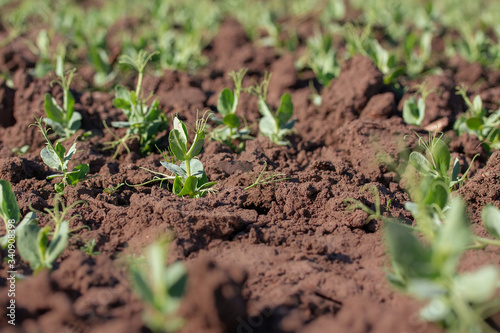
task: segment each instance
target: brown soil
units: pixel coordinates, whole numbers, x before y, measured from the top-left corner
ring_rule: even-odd
[[[397,183],[397,176],[381,162],[389,154],[398,162],[401,144],[414,145],[405,135],[414,133],[401,119],[401,102],[393,91],[383,84],[382,75],[369,59],[357,56],[343,65],[341,75],[322,91],[323,104],[320,108],[310,103],[308,82],[295,72],[293,55],[277,56],[272,48],[256,48],[247,40],[241,27],[235,21],[227,21],[207,52],[212,64],[195,76],[168,71],[160,78],[146,77],[144,90],[153,90],[169,117],[175,113],[192,124],[197,112],[216,105],[218,93],[231,83],[228,72],[245,66],[250,69],[244,87],[263,76],[266,69],[273,72],[269,95],[270,104],[277,105],[283,92],[291,92],[298,121],[289,147],[275,146],[262,136],[247,143],[245,151],[238,155],[217,142],[208,142],[201,158],[210,180],[218,181],[217,192],[203,199],[181,199],[157,185],[142,187],[122,187],[113,194],[103,193],[104,188],[126,181],[134,185],[151,179],[152,175],[139,167],[164,172],[159,154],[141,158],[134,146],[130,155],[121,154],[116,161],[111,159],[112,152],[103,150],[103,143],[112,139],[101,123],[124,118],[112,105],[113,94],[75,91],[77,111],[82,113],[84,131],[93,130],[97,136],[79,144],[78,161],[89,163],[94,178],[64,190],[66,201],[84,200],[89,204],[73,210],[82,217],[72,221],[71,227],[89,226],[72,237],[70,245],[58,260],[54,270],[34,276],[26,263],[19,264],[18,272],[30,276],[17,284],[17,326],[8,326],[4,312],[7,306],[6,265],[2,260],[0,278],[0,326],[2,332],[107,332],[149,332],[141,318],[142,303],[130,289],[123,263],[125,256],[139,253],[159,235],[172,232],[177,236],[171,246],[171,260],[183,260],[189,268],[188,292],[179,311],[189,322],[182,332],[295,332],[308,333],[331,332],[441,332],[436,326],[419,321],[416,312],[422,304],[392,289],[385,278],[388,264],[379,221],[365,224],[366,213],[346,211],[345,198],[357,199],[373,207],[373,197],[359,190],[365,185],[375,185],[379,191],[383,208],[391,200],[390,214],[407,220],[411,216],[402,208],[408,197]],[[23,216],[31,207],[40,210],[53,204],[53,184],[44,178],[51,173],[41,162],[39,151],[44,145],[41,135],[31,126],[34,116],[43,116],[43,94],[48,91],[61,99],[61,89],[49,85],[50,79],[36,80],[25,71],[32,65],[32,55],[21,52],[12,57],[7,49],[0,52],[0,65],[15,70],[13,90],[0,81],[0,178],[12,182]],[[449,131],[457,114],[463,111],[463,105],[453,92],[457,83],[475,81],[478,74],[486,78],[478,91],[489,103],[498,105],[500,98],[493,75],[465,69],[469,64],[457,62],[450,72],[429,78],[429,86],[439,91],[429,96],[424,126],[441,119],[444,131]],[[458,138],[447,132],[454,155],[467,164],[477,151],[483,155],[473,168],[472,179],[460,192],[470,205],[473,224],[478,224],[480,208],[487,203],[499,204],[500,193],[499,156],[496,152],[485,166],[486,154],[472,137]],[[464,271],[489,263],[500,264],[499,251],[489,249],[468,254],[464,261]],[[245,190],[262,168],[266,161],[270,170],[286,174],[290,180]],[[239,112],[252,122],[259,118],[255,97],[242,96]],[[80,247],[94,237],[100,255],[89,257],[81,252]],[[28,154],[15,158],[11,149],[30,144]],[[475,230],[482,234],[479,224]]]

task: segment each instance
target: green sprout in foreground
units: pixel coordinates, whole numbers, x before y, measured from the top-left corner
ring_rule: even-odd
[[[78,201],[66,207],[60,200],[60,196],[56,195],[54,199],[54,208],[51,209],[45,208],[45,212],[49,215],[53,225],[49,224],[42,228],[38,224],[36,219],[32,219],[17,230],[17,241],[19,253],[24,260],[28,262],[35,273],[45,269],[51,270],[54,262],[64,250],[67,246],[70,232],[69,224],[73,218],[82,217],[79,215],[75,215],[68,219],[66,217],[70,209],[84,201]]]
[[[180,329],[184,324],[184,320],[177,315],[181,300],[185,292],[187,277],[185,265],[181,262],[176,262],[166,267],[166,259],[168,255],[167,248],[162,242],[155,242],[146,249],[146,260],[136,259],[132,260],[129,265],[129,274],[133,287],[144,303],[144,309],[143,316],[145,324],[154,332],[174,332]]]

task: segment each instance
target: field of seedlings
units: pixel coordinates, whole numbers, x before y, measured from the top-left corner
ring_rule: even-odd
[[[458,0],[153,0],[0,0],[0,297],[0,332],[5,333],[173,333],[341,333],[500,333],[500,2],[495,0],[462,1]]]

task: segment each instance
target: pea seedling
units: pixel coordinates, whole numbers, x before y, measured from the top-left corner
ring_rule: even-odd
[[[44,163],[50,168],[59,171],[60,173],[48,176],[47,179],[51,179],[59,177],[63,178],[60,182],[54,185],[54,187],[57,193],[62,193],[67,185],[75,185],[79,182],[86,179],[86,177],[89,171],[89,165],[84,163],[77,165],[72,171],[68,171],[68,165],[72,157],[76,151],[76,143],[75,141],[68,151],[59,141],[54,146],[48,137],[47,132],[46,125],[42,125],[41,119],[37,119],[34,124],[29,126],[37,126],[44,137],[46,141],[46,147],[42,149],[40,155]]]
[[[263,82],[247,89],[248,92],[257,96],[258,98],[258,107],[262,117],[259,122],[259,129],[262,134],[270,139],[274,143],[280,145],[290,145],[290,143],[285,137],[294,130],[292,129],[297,119],[291,119],[293,115],[293,105],[290,94],[286,93],[282,95],[279,107],[274,114],[270,109],[266,100],[268,88],[271,77],[271,75],[266,73]]]
[[[243,150],[244,146],[244,142],[242,142],[237,146],[232,142],[235,140],[246,140],[253,139],[250,135],[251,129],[247,126],[241,127],[240,118],[235,114],[238,106],[239,98],[242,88],[242,81],[248,69],[244,68],[236,72],[232,72],[229,74],[233,79],[235,87],[234,92],[227,88],[223,89],[219,96],[217,108],[223,119],[212,115],[210,119],[217,123],[219,126],[210,133],[211,138],[224,143],[234,151],[239,152]]]
[[[498,269],[492,265],[483,267],[475,271],[458,274],[457,269],[460,258],[470,245],[473,239],[466,216],[465,206],[459,198],[452,198],[444,225],[438,230],[434,240],[429,246],[425,246],[418,238],[411,229],[404,225],[396,222],[389,222],[386,226],[386,239],[393,271],[387,278],[393,285],[418,298],[430,300],[426,307],[420,310],[420,317],[428,321],[438,322],[451,332],[488,332],[493,331],[484,320],[489,316],[499,310],[498,300],[493,299],[500,282]]]
[[[135,259],[129,265],[129,273],[132,284],[136,292],[141,298],[145,304],[145,309],[143,315],[144,320],[147,326],[154,332],[173,332],[179,330],[184,324],[184,320],[178,317],[176,313],[180,305],[181,300],[185,292],[187,277],[186,268],[182,262],[176,262],[168,266],[165,266],[167,250],[164,244],[157,242],[149,246],[146,251],[146,258],[147,264],[142,260]]]
[[[48,93],[45,94],[44,108],[48,118],[43,118],[44,122],[51,127],[54,132],[62,139],[66,139],[72,136],[81,126],[81,114],[74,110],[74,105],[75,101],[73,96],[69,89],[72,80],[77,69],[70,70],[66,75],[64,74],[62,57],[58,57],[57,62],[56,74],[58,77],[51,85],[55,82],[61,86],[63,91],[63,106],[59,106],[55,99]]]
[[[454,124],[454,129],[458,135],[462,135],[464,133],[468,133],[476,135],[488,151],[500,148],[500,109],[496,111],[488,116],[488,111],[483,106],[481,96],[477,95],[472,102],[468,97],[465,88],[461,87],[457,87],[457,94],[462,96],[468,108],[467,112],[459,117]]]
[[[5,225],[6,235],[0,237],[0,248],[6,248],[9,242],[9,240],[15,237],[16,233],[20,228],[28,223],[32,220],[36,219],[36,214],[29,212],[25,217],[19,224],[20,218],[20,211],[15,195],[9,182],[4,180],[0,180],[0,218],[4,221]],[[18,224],[15,229],[12,227]],[[14,260],[12,255],[12,260]],[[10,258],[10,252],[9,255]]]
[[[127,117],[127,121],[120,121],[112,122],[110,125],[116,128],[127,128],[126,135],[122,138],[118,138],[114,135],[116,140],[111,142],[107,142],[107,149],[116,149],[113,158],[117,157],[123,146],[130,153],[127,142],[133,138],[139,138],[141,148],[140,149],[142,155],[151,152],[156,143],[156,135],[167,128],[168,121],[166,116],[159,108],[158,100],[156,100],[149,106],[146,105],[146,101],[141,94],[141,90],[144,71],[147,64],[156,53],[148,53],[142,50],[135,57],[125,56],[120,56],[120,63],[128,65],[135,69],[138,73],[138,79],[135,91],[130,91],[121,85],[116,88],[116,96],[113,102],[114,106],[122,110]]]
[[[66,248],[70,234],[69,225],[72,219],[80,216],[76,215],[67,220],[66,217],[68,211],[78,204],[84,201],[78,201],[67,207],[60,201],[60,196],[56,195],[54,199],[54,208],[50,209],[46,208],[45,210],[49,215],[54,226],[47,225],[41,229],[37,222],[34,218],[28,222],[17,232],[19,253],[23,259],[29,262],[32,269],[36,273],[43,269],[52,269],[52,264],[64,250]],[[53,237],[49,241],[49,236]],[[62,209],[58,208],[61,204]]]
[[[189,150],[188,147],[188,134],[186,125],[176,116],[173,121],[173,129],[169,132],[170,153],[174,160],[167,163],[167,157],[164,153],[164,161],[159,162],[174,174],[171,176],[145,169],[160,176],[156,176],[153,180],[141,184],[128,186],[142,186],[157,181],[173,180],[172,192],[178,196],[182,197],[187,195],[191,198],[196,198],[205,196],[209,192],[214,190],[211,189],[217,182],[209,182],[208,180],[201,161],[195,157],[200,153],[204,143],[206,123],[209,117],[206,112],[204,116],[196,121],[195,136]],[[181,161],[180,166],[174,163],[175,160]]]

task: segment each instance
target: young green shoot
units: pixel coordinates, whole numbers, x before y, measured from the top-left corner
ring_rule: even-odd
[[[250,135],[251,129],[246,125],[242,127],[240,119],[236,114],[240,95],[243,89],[242,84],[243,79],[248,69],[244,68],[236,72],[234,71],[229,74],[233,79],[235,87],[233,92],[227,88],[223,89],[219,96],[218,101],[217,109],[222,118],[213,115],[209,118],[219,125],[210,133],[210,137],[214,140],[222,142],[236,152],[241,152],[244,148],[244,140],[254,139]],[[239,141],[239,144],[235,144],[234,141]]]
[[[127,132],[123,138],[118,138],[114,135],[115,141],[107,142],[107,149],[115,149],[114,157],[115,159],[123,147],[130,153],[127,142],[134,138],[138,138],[140,143],[140,149],[142,156],[151,152],[156,143],[156,137],[158,133],[166,129],[168,121],[166,116],[159,108],[158,100],[155,100],[150,106],[146,105],[146,101],[150,98],[144,98],[141,90],[144,72],[147,64],[157,52],[150,53],[140,50],[135,57],[125,56],[120,56],[120,63],[130,66],[138,72],[138,78],[135,91],[130,91],[121,85],[116,88],[116,96],[113,103],[116,108],[121,109],[127,118],[127,121],[116,121],[111,123],[111,126],[118,128],[127,128]],[[106,128],[109,132],[109,128],[105,125]]]
[[[100,255],[101,253],[95,250],[97,243],[94,237],[92,239],[85,242],[85,243],[80,249],[82,252],[90,257]]]
[[[402,114],[404,120],[407,124],[416,126],[420,126],[425,116],[425,110],[426,106],[425,103],[427,97],[432,91],[428,89],[426,84],[424,83],[418,86],[418,92],[422,95],[417,99],[413,96],[412,96],[404,102]]]
[[[291,119],[293,115],[293,105],[290,94],[286,93],[282,95],[279,107],[276,112],[272,112],[266,100],[268,88],[270,83],[271,75],[266,73],[263,82],[246,89],[250,93],[258,97],[258,109],[262,116],[259,122],[259,129],[262,135],[266,136],[274,143],[278,145],[290,145],[290,142],[286,138],[293,130],[293,126],[297,119]]]
[[[68,219],[67,218],[68,211],[83,201],[78,201],[66,207],[60,200],[60,196],[56,195],[54,199],[54,208],[51,209],[45,208],[45,212],[49,215],[52,225],[49,224],[42,228],[38,224],[36,219],[32,219],[20,228],[17,232],[18,241],[17,244],[19,253],[24,260],[30,263],[31,268],[34,270],[35,274],[41,270],[46,269],[51,270],[54,262],[67,246],[70,233],[69,224],[73,218],[80,217],[76,215]]]
[[[157,181],[173,180],[173,184],[172,189],[173,193],[180,197],[189,196],[189,198],[195,198],[202,197],[213,190],[212,188],[217,182],[209,182],[201,161],[195,157],[201,152],[205,138],[206,124],[210,115],[208,111],[201,117],[197,119],[194,131],[195,135],[190,147],[188,149],[188,133],[186,125],[176,116],[173,121],[173,129],[169,132],[170,154],[174,160],[168,163],[164,155],[165,161],[159,162],[173,174],[171,176],[145,169],[157,175],[154,179],[145,183],[131,186],[142,186]],[[177,165],[175,161],[180,161],[181,165]]]
[[[61,107],[54,98],[48,93],[45,94],[44,108],[47,115],[43,120],[59,137],[62,140],[67,139],[76,133],[81,128],[81,114],[75,111],[74,108],[75,101],[70,89],[70,85],[77,69],[72,69],[65,74],[63,68],[63,60],[59,56],[56,71],[57,79],[51,83],[51,87],[54,82],[60,85],[63,91],[63,104]]]
[[[374,200],[375,211],[360,201],[352,198],[346,198],[344,201],[345,204],[348,204],[345,211],[352,211],[358,209],[360,209],[365,212],[368,216],[364,224],[368,224],[370,221],[379,219],[384,221],[388,219],[382,215],[380,201],[380,195],[378,190],[376,186],[367,184],[361,189],[361,192],[365,192],[368,191],[372,196]],[[390,200],[387,204],[387,211],[390,204]]]
[[[488,115],[488,111],[483,106],[481,96],[477,95],[472,102],[467,95],[467,90],[463,87],[457,87],[457,94],[462,96],[468,108],[467,112],[459,117],[454,124],[454,129],[457,133],[459,135],[466,133],[472,134],[478,137],[488,151],[495,149],[500,149],[500,109]]]
[[[130,262],[128,267],[130,279],[133,287],[135,291],[143,301],[145,306],[143,314],[144,321],[149,328],[154,332],[174,332],[178,330],[183,326],[185,321],[177,315],[181,300],[185,292],[187,278],[187,274],[185,266],[182,262],[176,262],[170,265],[166,266],[166,259],[168,255],[168,250],[165,243],[159,242],[155,242],[146,249],[145,259],[135,259]]]
[[[46,125],[42,124],[42,118],[35,120],[35,123],[29,126],[37,126],[44,137],[46,141],[46,147],[42,149],[40,155],[44,163],[50,168],[58,171],[59,173],[48,176],[47,179],[61,178],[61,182],[54,184],[55,191],[58,193],[63,193],[64,189],[67,185],[75,185],[79,182],[85,180],[89,170],[89,165],[84,163],[78,165],[69,172],[68,165],[72,157],[76,151],[76,140],[68,151],[59,141],[54,146],[48,137]]]
[[[450,332],[494,332],[485,321],[490,315],[500,310],[500,302],[494,297],[500,285],[499,272],[495,265],[485,266],[475,271],[458,273],[457,267],[463,254],[470,246],[473,241],[473,236],[469,228],[465,206],[459,198],[452,198],[443,226],[436,232],[436,236],[430,244],[423,244],[412,230],[397,222],[388,222],[385,228],[386,240],[393,270],[388,279],[393,285],[419,299],[428,300],[428,304],[419,312],[421,318],[425,320],[439,323]]]
[[[15,239],[17,231],[19,231],[22,226],[26,225],[30,221],[36,219],[36,214],[29,212],[20,223],[20,210],[14,193],[10,184],[10,183],[4,180],[0,180],[0,217],[4,222],[5,225],[6,235],[0,237],[0,248],[6,248],[9,244],[9,248],[14,247],[13,240]],[[14,256],[11,257],[9,252],[9,258],[14,261]]]

